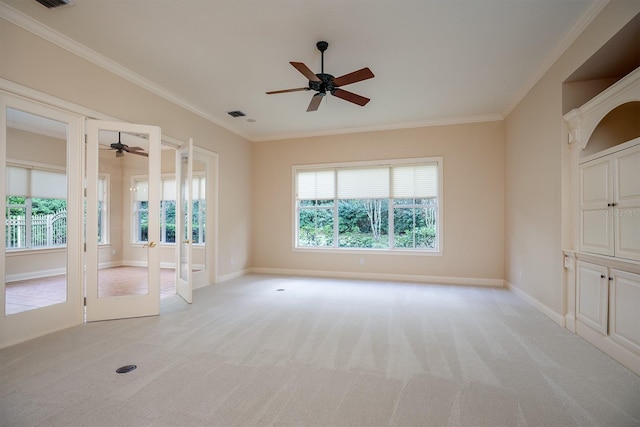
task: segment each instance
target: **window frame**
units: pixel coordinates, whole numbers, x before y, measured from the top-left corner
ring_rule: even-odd
[[[131,191],[131,209],[132,213],[131,218],[131,244],[136,245],[144,245],[146,241],[139,240],[140,234],[140,212],[148,212],[148,207],[139,211],[135,191]],[[163,200],[164,195],[161,191],[160,209],[161,238],[159,243],[164,246],[171,246],[176,244],[176,241],[170,242],[166,242],[166,211],[167,207],[164,202],[172,202],[177,203],[177,200]],[[204,236],[204,230],[202,226],[205,224],[204,219],[206,219],[206,198],[202,199],[198,198],[191,201],[195,203],[196,200],[204,202],[204,206],[199,202],[199,208],[197,213],[200,221],[201,221],[199,235],[203,240]],[[131,177],[131,188],[136,190],[138,182],[148,182],[148,175],[136,175]],[[175,174],[165,174],[161,174],[162,185],[164,186],[165,181],[174,181],[176,195],[177,193],[177,179]],[[206,179],[205,172],[193,173],[193,179]],[[195,247],[205,247],[206,241],[192,242]],[[178,212],[174,212],[177,220]],[[175,227],[179,226],[174,223]]]
[[[109,245],[111,241],[110,236],[110,222],[111,218],[110,213],[110,175],[106,173],[100,173],[98,176],[98,182],[103,180],[103,185],[102,206],[98,206],[99,211],[98,214],[98,222],[99,240],[98,245]],[[100,200],[99,195],[98,200],[99,202]]]
[[[443,156],[393,159],[316,164],[296,165],[292,166],[292,213],[293,217],[292,226],[292,251],[297,252],[344,253],[354,253],[408,255],[442,256],[444,252],[444,220],[443,216],[444,204],[443,184],[444,168],[444,161]],[[437,169],[436,226],[436,241],[434,249],[426,248],[409,248],[395,247],[391,244],[386,248],[365,248],[339,247],[339,238],[338,206],[340,200],[336,191],[333,201],[332,208],[334,212],[334,231],[333,246],[298,246],[300,228],[299,224],[300,212],[297,194],[297,181],[298,173],[303,172],[355,168],[387,167],[430,165],[435,164]],[[390,242],[392,238],[394,222],[393,215],[396,205],[393,198],[388,198],[388,230]],[[392,185],[392,177],[390,179],[389,185]],[[334,184],[337,188],[337,177]]]
[[[23,196],[18,195],[5,191],[5,210],[4,215],[6,224],[7,216],[7,210],[13,207],[18,208],[24,208],[25,214],[25,242],[28,242],[26,246],[16,247],[6,247],[7,240],[5,235],[5,251],[7,254],[20,252],[53,251],[67,248],[67,243],[57,245],[45,246],[32,246],[33,220],[33,199],[65,200],[65,210],[67,206],[68,198],[62,199],[35,196],[31,195]],[[65,178],[65,192],[68,192],[68,170],[64,167],[41,163],[18,160],[7,159],[5,166],[27,170],[27,177],[26,181],[28,186],[32,185],[32,175],[33,171],[40,172],[62,174]],[[25,201],[23,205],[11,205],[6,203],[6,199],[11,196],[24,197]],[[68,227],[66,232],[68,234]]]

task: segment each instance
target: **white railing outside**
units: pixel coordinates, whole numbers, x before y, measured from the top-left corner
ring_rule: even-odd
[[[6,220],[6,249],[31,248],[38,248],[57,247],[66,245],[66,231],[67,213],[65,208],[53,214],[45,215],[37,215],[31,216],[31,220],[29,225],[26,216],[9,216]]]

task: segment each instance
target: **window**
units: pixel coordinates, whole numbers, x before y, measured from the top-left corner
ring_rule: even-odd
[[[394,251],[419,251],[440,253],[442,246],[440,219],[441,215],[442,158],[395,160],[384,163],[372,162],[294,167],[296,220],[295,227],[295,248],[361,248]]]
[[[133,242],[148,242],[148,180],[135,180],[133,188],[134,197],[133,210]]]
[[[67,238],[66,216],[66,203],[67,191],[66,174],[62,172],[35,168],[24,166],[8,166],[6,173],[6,207],[5,218],[6,235],[5,248],[10,249],[37,249],[57,247],[65,247]]]
[[[109,179],[108,175],[102,174],[98,177],[98,244],[105,244],[109,242],[108,222],[108,209]]]
[[[204,176],[194,176],[193,181],[192,200],[193,198],[192,217],[192,242],[195,244],[205,244],[206,217],[206,187],[205,189],[206,180]]]
[[[161,243],[175,243],[176,234],[176,184],[175,177],[162,177],[160,209],[160,225],[161,229],[160,238]],[[134,242],[148,242],[148,181],[142,177],[134,181],[134,201],[133,206]],[[192,240],[193,244],[204,244],[206,210],[205,195],[205,176],[194,176],[192,194],[193,202],[192,213],[193,211],[192,226],[193,232]]]

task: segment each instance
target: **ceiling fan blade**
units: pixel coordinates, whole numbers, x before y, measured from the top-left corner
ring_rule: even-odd
[[[289,63],[293,66],[309,80],[312,81],[317,82],[321,82],[320,78],[317,77],[315,73],[308,68],[304,63],[298,62],[291,62]]]
[[[149,157],[148,153],[146,153],[142,151],[127,151],[128,153],[142,156],[147,157]]]
[[[342,89],[336,89],[331,93],[335,96],[340,98],[358,105],[363,106],[367,104],[370,100],[370,99]]]
[[[337,87],[343,86],[357,82],[375,77],[371,70],[366,67],[361,69],[344,75],[336,78],[334,78],[334,85]]]
[[[309,105],[306,111],[309,112],[316,111],[319,107],[321,102],[324,97],[324,94],[320,93],[318,93],[313,96]]]
[[[301,88],[289,89],[273,91],[266,92],[266,94],[273,94],[286,93],[290,92],[303,91],[310,90],[310,88],[308,87],[305,87]]]
[[[122,148],[126,151],[140,151],[145,150],[141,147],[133,146],[135,147],[133,147],[125,146]]]

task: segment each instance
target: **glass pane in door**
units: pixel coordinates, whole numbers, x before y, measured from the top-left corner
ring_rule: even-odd
[[[181,234],[182,240],[180,244],[180,280],[189,281],[189,262],[191,238],[190,215],[190,205],[191,197],[190,193],[189,168],[189,151],[180,153],[181,159],[180,177],[179,180],[181,188],[180,191],[181,201],[180,205],[181,211],[179,216],[180,220]]]
[[[7,106],[5,113],[7,122],[6,136],[5,237],[5,314],[9,315],[66,302],[68,293],[67,282],[67,154],[68,124]]]
[[[148,222],[149,207],[148,190],[148,175],[149,165],[146,150],[146,139],[139,135],[123,132],[99,130],[98,190],[97,205],[98,215],[98,298],[103,298],[133,295],[147,295],[149,290],[148,253],[147,248],[149,243]]]

